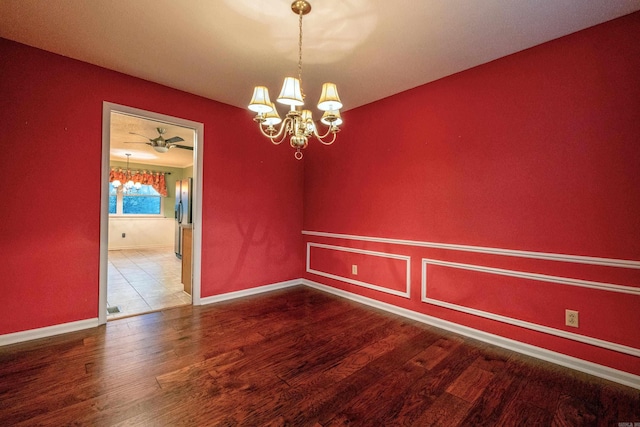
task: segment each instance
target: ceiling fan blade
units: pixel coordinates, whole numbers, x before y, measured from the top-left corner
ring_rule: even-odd
[[[190,146],[180,145],[173,144],[172,147],[184,149],[191,150],[193,150],[193,147]]]
[[[152,139],[140,134],[133,132],[129,132],[129,134],[140,136],[150,141],[152,140]]]
[[[184,141],[184,139],[178,136],[176,136],[165,140],[166,143],[169,144],[173,144],[179,142]]]
[[[123,141],[123,143],[127,143],[140,144],[152,145],[152,143],[148,142],[139,141],[133,142],[135,141]]]

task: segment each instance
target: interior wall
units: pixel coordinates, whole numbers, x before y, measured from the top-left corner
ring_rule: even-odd
[[[638,375],[640,371],[640,233],[639,211],[640,131],[640,13],[635,13],[344,113],[345,123],[336,143],[329,148],[313,144],[305,158],[304,228],[309,262],[305,278],[394,305]],[[579,311],[579,328],[565,327],[565,308]],[[354,264],[359,266],[358,275],[351,273]]]
[[[175,218],[151,217],[118,217],[110,216],[108,227],[108,250],[138,249],[161,248],[167,248],[168,252],[174,250],[175,234]]]
[[[102,110],[104,101],[204,123],[204,139],[200,147],[203,151],[202,250],[201,297],[299,278],[302,273],[301,235],[302,215],[302,165],[292,160],[289,150],[277,149],[260,137],[250,112],[0,38],[0,56],[4,59],[0,71],[0,109],[3,119],[0,127],[7,142],[0,157],[0,166],[8,176],[19,177],[21,186],[30,190],[12,192],[11,209],[4,210],[0,231],[0,252],[4,260],[0,265],[0,292],[8,315],[0,317],[0,335],[98,317],[101,152],[102,136]]]
[[[193,166],[188,166],[190,167],[183,168],[182,171],[182,176],[186,178],[190,177],[193,178]]]

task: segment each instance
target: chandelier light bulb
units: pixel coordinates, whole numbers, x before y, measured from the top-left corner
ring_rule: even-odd
[[[321,119],[321,123],[322,123],[328,126],[340,126],[343,122],[339,110],[327,110],[329,111],[325,111]]]
[[[305,133],[311,134],[315,129],[315,125],[313,121],[312,112],[309,110],[303,110],[301,114],[302,126],[305,126],[304,127],[306,131]]]

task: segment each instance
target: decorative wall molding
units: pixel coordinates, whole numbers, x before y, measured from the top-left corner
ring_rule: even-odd
[[[447,267],[515,277],[519,277],[534,280],[539,280],[566,285],[580,286],[594,288],[591,284],[596,282],[587,282],[587,286],[573,283],[577,280],[560,277],[541,275],[510,270],[505,270],[467,264],[463,264],[422,258],[422,266],[421,301],[427,303],[457,311],[492,320],[576,341],[618,352],[640,357],[640,349],[578,334],[530,322],[451,303],[427,297],[427,265],[432,264]],[[613,291],[605,287],[595,287],[600,290]],[[639,294],[637,289],[631,288],[635,290],[634,294]],[[616,292],[622,292],[619,290],[612,290]],[[602,284],[614,286],[620,285]]]
[[[390,294],[406,298],[410,298],[411,274],[411,257],[403,255],[350,248],[324,244],[308,242],[306,256],[306,271],[310,273],[340,281]],[[311,247],[327,249],[331,250],[362,254],[366,255],[401,260],[406,262],[406,277],[405,281],[406,285],[404,291],[400,291],[353,279],[313,269],[310,267],[311,255]]]
[[[66,333],[74,332],[99,326],[98,318],[89,319],[71,322],[45,327],[12,333],[8,334],[0,335],[0,346],[4,346],[17,343],[44,338]]]
[[[475,339],[510,350],[595,376],[619,383],[633,388],[640,389],[640,376],[549,350],[489,333],[420,313],[338,289],[306,279],[302,279],[301,284],[379,309],[451,332]]]
[[[422,258],[424,271],[425,263],[429,264],[493,274],[513,277],[579,287],[595,289],[605,291],[616,292],[634,295],[640,295],[640,287],[635,287],[609,283],[592,281],[534,273],[496,268],[470,264],[467,264],[431,259]]]
[[[420,241],[363,236],[302,230],[303,235],[341,239],[412,246],[471,252],[526,258],[548,260],[575,263],[633,269],[640,269],[640,261],[576,255],[539,252],[519,250],[474,246]]]

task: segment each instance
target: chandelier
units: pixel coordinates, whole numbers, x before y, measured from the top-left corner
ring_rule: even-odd
[[[134,178],[129,168],[129,158],[132,154],[126,153],[125,154],[127,157],[127,167],[125,176],[127,181],[123,184],[119,179],[115,179],[111,184],[117,191],[121,191],[125,193],[136,192],[141,189],[142,185],[139,181],[134,182],[133,178]]]
[[[292,3],[291,10],[299,16],[298,69],[298,77],[286,77],[279,96],[277,102],[291,107],[283,121],[280,117],[274,103],[270,101],[268,90],[265,86],[256,86],[248,109],[258,114],[254,119],[258,124],[262,134],[269,138],[274,145],[279,145],[286,137],[290,135],[290,144],[295,150],[294,157],[299,160],[303,157],[302,150],[308,146],[309,137],[313,136],[325,145],[330,145],[335,141],[337,133],[342,122],[339,109],[343,106],[339,98],[337,88],[334,83],[324,83],[317,108],[324,112],[320,122],[328,127],[324,133],[320,132],[310,110],[303,109],[305,95],[301,89],[302,77],[302,17],[311,11],[311,5],[305,0],[297,0]]]

